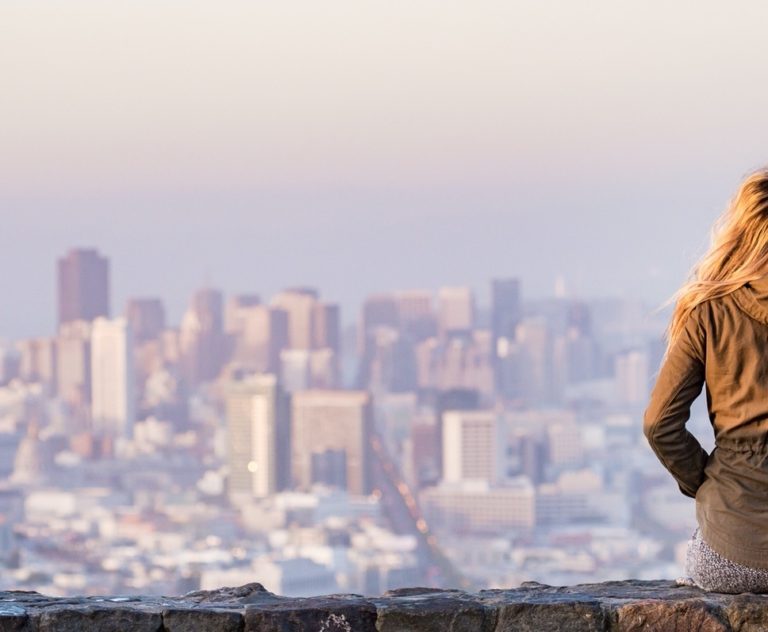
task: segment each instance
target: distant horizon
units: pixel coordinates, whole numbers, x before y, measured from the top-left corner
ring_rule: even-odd
[[[193,290],[203,283],[269,295],[290,284],[313,283],[347,312],[368,293],[394,288],[469,284],[482,294],[492,276],[520,276],[527,296],[547,291],[561,273],[573,292],[584,296],[627,295],[658,305],[671,295],[706,246],[709,229],[746,173],[768,162],[764,116],[768,102],[768,86],[761,80],[767,4],[749,1],[736,9],[710,0],[690,7],[658,2],[629,6],[598,0],[589,4],[492,1],[480,6],[430,0],[374,5],[335,0],[320,5],[304,0],[286,4],[162,0],[108,5],[92,0],[46,3],[11,0],[0,5],[0,63],[5,97],[0,103],[0,292],[7,306],[0,313],[0,335],[19,337],[52,330],[54,259],[71,245],[94,245],[112,259],[115,306],[134,294],[160,295],[175,319]]]
[[[595,302],[603,300],[619,300],[638,301],[650,310],[660,306],[661,300],[656,303],[646,298],[631,294],[622,295],[609,293],[589,295],[571,293],[564,277],[554,278],[550,292],[540,289],[532,292],[522,276],[513,274],[488,277],[486,287],[479,288],[471,284],[445,284],[437,286],[418,286],[383,288],[372,290],[355,301],[346,304],[323,291],[322,285],[298,282],[283,285],[268,293],[261,291],[257,288],[230,289],[225,285],[212,282],[200,284],[191,291],[185,302],[173,304],[161,293],[140,292],[115,298],[113,262],[108,253],[94,244],[69,247],[55,258],[54,262],[71,250],[93,249],[110,261],[110,319],[124,315],[128,300],[138,298],[160,299],[165,309],[169,328],[178,328],[194,291],[207,288],[221,290],[225,299],[242,294],[257,294],[263,303],[269,303],[270,299],[281,290],[299,287],[311,287],[319,292],[321,300],[339,304],[341,308],[342,325],[345,329],[357,323],[363,303],[367,297],[377,294],[391,294],[416,290],[431,292],[437,308],[437,293],[441,287],[460,286],[470,287],[474,294],[477,310],[486,313],[490,308],[490,285],[493,279],[516,278],[520,281],[521,300],[525,303],[560,298],[567,300],[582,300],[588,302]],[[56,293],[55,269],[52,273],[50,304],[50,312],[45,319],[50,321],[49,330],[33,332],[24,329],[22,334],[14,335],[6,331],[0,331],[0,342],[56,335]],[[557,296],[564,289],[566,293]]]

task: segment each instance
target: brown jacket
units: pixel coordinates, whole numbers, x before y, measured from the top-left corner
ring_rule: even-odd
[[[683,493],[696,499],[696,515],[703,538],[716,552],[735,562],[759,568],[768,568],[768,280],[767,276],[723,297],[704,302],[693,310],[680,337],[670,350],[660,370],[644,416],[644,432],[654,452],[674,477]],[[699,395],[704,383],[710,420],[715,434],[715,448],[709,455],[685,428],[693,400]]]

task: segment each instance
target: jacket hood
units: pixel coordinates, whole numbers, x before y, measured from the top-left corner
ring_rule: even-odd
[[[768,275],[756,280],[751,281],[733,292],[733,296],[740,308],[755,319],[768,325]]]
[[[768,275],[757,280],[751,281],[747,284],[750,288],[755,298],[759,301],[763,302],[768,306]]]

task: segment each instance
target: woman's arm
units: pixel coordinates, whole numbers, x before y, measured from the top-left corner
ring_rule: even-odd
[[[644,416],[644,433],[651,447],[661,462],[676,480],[682,493],[690,497],[695,497],[697,490],[704,480],[704,470],[709,456],[696,439],[685,427],[690,415],[691,404],[700,393],[704,382],[704,352],[705,346],[704,331],[700,321],[700,304],[689,316],[684,329],[669,352],[661,367]]]

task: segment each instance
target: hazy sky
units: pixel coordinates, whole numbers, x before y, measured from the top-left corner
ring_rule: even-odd
[[[549,294],[558,273],[574,293],[638,295],[659,302],[675,289],[706,243],[709,228],[745,172],[768,162],[767,2],[484,1],[170,1],[0,0],[0,337],[52,333],[55,314],[54,259],[71,246],[95,246],[111,258],[115,312],[130,295],[162,295],[175,321],[193,289],[208,282],[229,291],[258,291],[266,297],[286,284],[315,284],[350,313],[366,293],[390,289],[471,283],[485,299],[491,276],[521,276],[526,296]]]

